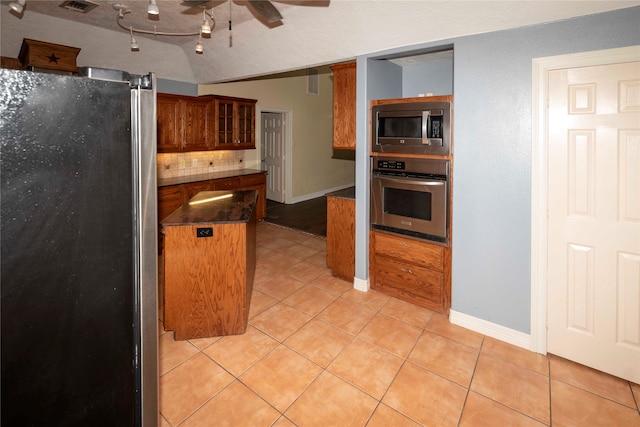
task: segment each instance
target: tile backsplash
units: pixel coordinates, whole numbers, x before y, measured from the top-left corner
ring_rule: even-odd
[[[244,168],[244,153],[242,149],[237,151],[199,151],[180,153],[161,153],[157,154],[157,175],[159,179],[193,175],[228,170],[240,169]]]

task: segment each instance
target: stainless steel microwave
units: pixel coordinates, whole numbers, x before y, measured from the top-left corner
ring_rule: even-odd
[[[435,155],[451,155],[451,125],[452,105],[451,101],[418,101],[416,102],[397,102],[374,105],[371,110],[372,136],[372,152]]]

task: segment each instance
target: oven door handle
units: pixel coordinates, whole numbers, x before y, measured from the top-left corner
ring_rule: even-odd
[[[435,186],[444,186],[446,181],[424,180],[417,180],[410,178],[391,178],[387,176],[381,177],[383,176],[378,176],[378,179],[407,184],[409,182],[414,185]]]

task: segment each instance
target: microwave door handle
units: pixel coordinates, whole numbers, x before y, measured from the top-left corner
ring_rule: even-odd
[[[421,180],[406,179],[394,178],[384,177],[383,179],[388,181],[402,183],[406,184],[409,180],[413,186],[414,185],[435,186],[445,186],[445,181]]]
[[[429,145],[428,130],[428,124],[430,115],[430,111],[428,110],[424,110],[422,114],[422,144],[425,145]]]

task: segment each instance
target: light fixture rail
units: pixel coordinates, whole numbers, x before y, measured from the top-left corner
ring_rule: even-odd
[[[134,37],[134,33],[164,36],[199,36],[199,39],[196,45],[196,53],[201,54],[203,53],[202,36],[205,35],[205,37],[210,35],[215,27],[216,23],[212,13],[203,8],[203,21],[197,31],[189,32],[178,32],[158,31],[155,25],[152,30],[150,29],[143,29],[125,25],[122,21],[125,17],[126,14],[131,12],[129,7],[120,3],[114,3],[112,6],[117,12],[116,22],[119,27],[131,34],[131,51],[139,51],[139,46]]]

